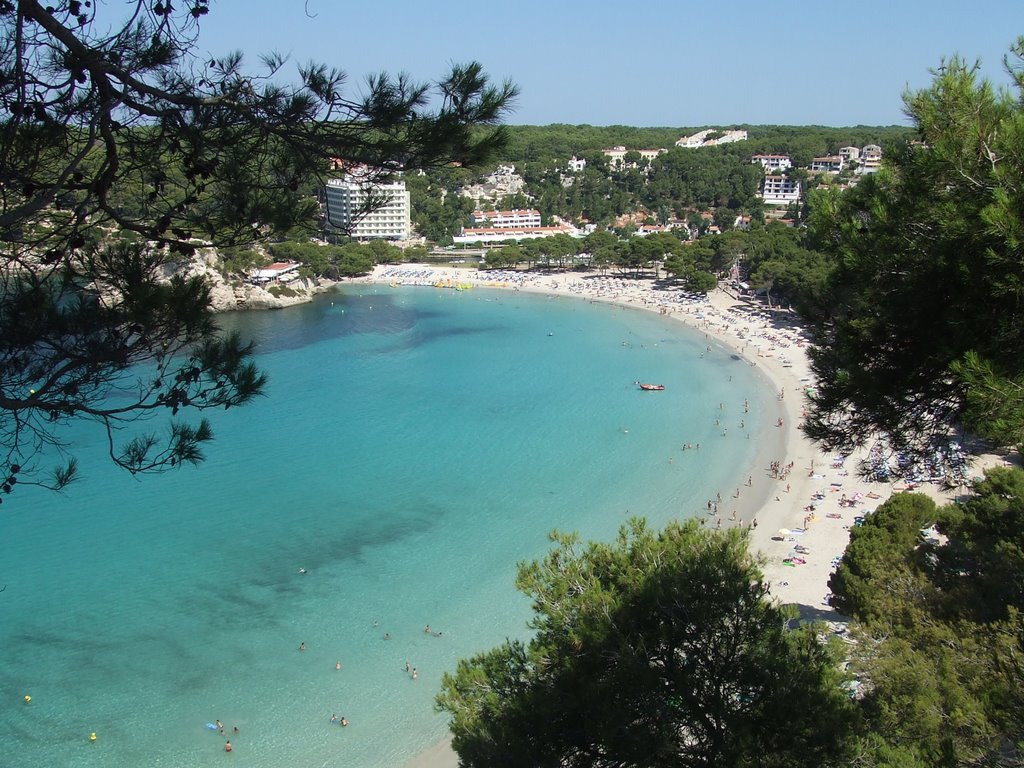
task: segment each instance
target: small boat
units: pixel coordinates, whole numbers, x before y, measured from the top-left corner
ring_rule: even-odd
[[[665,389],[665,385],[660,384],[639,383],[639,389],[646,391],[660,391]]]

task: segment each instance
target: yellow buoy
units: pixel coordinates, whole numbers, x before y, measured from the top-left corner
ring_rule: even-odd
[[[97,740],[97,735],[95,732],[91,732],[93,733],[90,733],[89,739],[91,743],[95,743]]]
[[[31,702],[32,697],[29,695],[25,695],[24,697],[24,701],[26,704]]]

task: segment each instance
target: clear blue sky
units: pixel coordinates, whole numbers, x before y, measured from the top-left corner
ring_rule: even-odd
[[[455,2],[451,0],[304,0],[274,0],[216,0],[204,22],[199,47],[213,55],[241,49],[252,62],[259,53],[276,49],[299,61],[318,60],[346,71],[356,87],[371,73],[406,71],[419,81],[439,78],[452,62],[480,61],[493,80],[512,79],[523,91],[508,123],[542,125],[552,123],[681,127],[730,124],[847,125],[905,124],[901,96],[905,88],[926,88],[942,57],[957,54],[971,62],[982,59],[982,72],[995,83],[1008,84],[1001,59],[1019,34],[1024,34],[1024,3],[1018,0],[862,0],[858,2],[733,0],[719,3],[655,0],[639,3],[563,0],[495,2]]]

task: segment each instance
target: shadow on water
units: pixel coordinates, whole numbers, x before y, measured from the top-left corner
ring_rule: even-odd
[[[399,305],[391,296],[347,296],[338,292],[317,297],[313,302],[279,311],[248,311],[223,313],[217,320],[224,331],[243,330],[246,340],[255,340],[260,354],[300,349],[304,347],[344,336],[356,336],[366,334],[386,335],[406,332],[439,313],[413,310]]]
[[[407,351],[455,337],[481,336],[502,331],[502,326],[452,327],[445,322],[446,313],[436,310],[413,309],[398,303],[395,296],[380,294],[350,296],[339,292],[317,297],[312,303],[273,312],[253,311],[223,314],[218,320],[226,332],[244,327],[247,339],[254,339],[261,354],[294,350],[345,336],[386,339],[390,342],[371,349],[369,353],[384,355]]]

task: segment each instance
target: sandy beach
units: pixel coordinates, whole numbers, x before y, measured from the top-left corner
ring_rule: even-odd
[[[769,312],[760,302],[747,301],[717,289],[704,299],[661,288],[653,280],[613,277],[592,273],[547,274],[511,272],[487,272],[420,265],[378,266],[370,276],[355,282],[432,285],[445,289],[490,287],[546,293],[655,311],[707,334],[708,342],[721,345],[759,369],[776,392],[776,411],[752,416],[766,419],[778,429],[778,435],[761,441],[754,466],[745,473],[747,480],[736,489],[723,490],[717,516],[707,516],[709,526],[747,525],[751,527],[751,545],[764,558],[764,572],[776,600],[796,606],[804,618],[834,622],[834,630],[843,631],[844,618],[828,605],[828,579],[849,540],[849,530],[855,523],[905,485],[869,482],[856,475],[856,457],[845,458],[822,453],[798,430],[805,403],[805,391],[814,385],[805,349],[808,344],[794,316],[784,311]],[[407,763],[407,768],[455,768],[458,759],[448,743],[442,741]],[[915,488],[941,501],[952,500],[952,495],[928,484]]]

